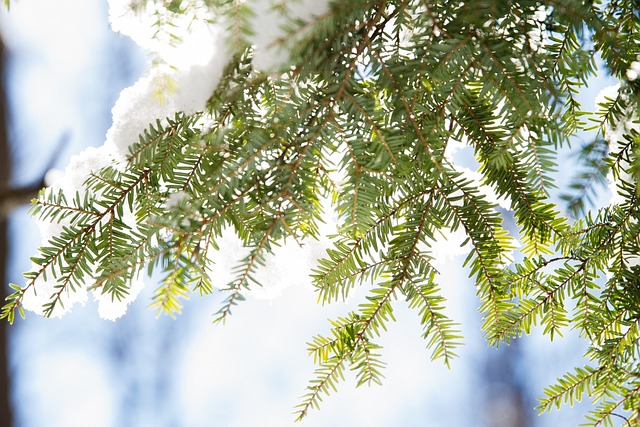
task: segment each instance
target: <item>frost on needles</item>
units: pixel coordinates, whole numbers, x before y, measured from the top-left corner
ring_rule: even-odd
[[[545,390],[540,411],[589,397],[595,401],[588,425],[607,425],[622,415],[631,426],[640,423],[640,365],[638,357],[640,306],[639,275],[638,126],[640,23],[636,1],[497,1],[435,2],[414,0],[329,2],[325,1],[110,1],[111,25],[151,52],[147,75],[123,92],[113,110],[113,124],[102,147],[81,153],[53,185],[43,191],[31,210],[42,226],[44,241],[23,286],[16,286],[1,314],[11,322],[24,308],[57,317],[92,293],[104,318],[118,318],[141,289],[143,274],[154,272],[162,275],[151,302],[158,311],[177,314],[185,297],[219,290],[227,295],[216,317],[224,321],[238,302],[260,284],[260,268],[283,242],[307,247],[315,239],[328,240],[321,221],[335,221],[336,230],[310,277],[322,304],[350,297],[355,286],[365,288],[366,296],[352,312],[331,322],[331,333],[314,337],[308,348],[319,368],[297,410],[301,419],[342,379],[345,368],[355,370],[358,385],[382,381],[378,339],[394,316],[394,307],[402,303],[417,311],[431,357],[449,364],[462,340],[454,319],[449,318],[441,289],[448,275],[438,269],[450,253],[465,252],[465,266],[475,283],[487,341],[497,346],[539,327],[552,338],[569,328],[577,329],[589,344],[586,362]],[[582,167],[565,194],[566,207],[551,203],[558,151],[580,130],[591,130],[593,141],[580,149]],[[601,98],[594,114],[585,110],[575,96],[596,71],[595,53],[603,59],[603,71],[619,78],[619,85]],[[226,282],[211,274],[224,235],[231,231],[244,247]],[[597,205],[598,188],[609,184],[616,197],[605,206]],[[506,214],[516,221],[511,231],[503,225]]]

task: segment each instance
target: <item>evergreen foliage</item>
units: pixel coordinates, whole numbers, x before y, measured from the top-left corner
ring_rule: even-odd
[[[288,239],[299,242],[318,237],[324,199],[329,198],[341,225],[332,247],[311,274],[322,304],[346,298],[355,287],[366,286],[369,294],[352,313],[331,322],[331,333],[312,338],[308,349],[319,368],[296,412],[301,419],[341,382],[346,368],[355,371],[358,385],[382,382],[383,365],[376,341],[394,319],[394,307],[402,303],[418,312],[425,342],[433,358],[449,364],[462,340],[454,319],[449,317],[440,289],[447,275],[434,269],[432,246],[440,230],[463,231],[470,249],[465,264],[475,282],[487,342],[497,346],[539,327],[552,339],[572,327],[589,343],[588,365],[578,367],[545,390],[539,409],[543,411],[588,397],[596,403],[586,425],[610,425],[622,415],[629,425],[640,425],[640,362],[638,353],[640,310],[640,204],[638,192],[640,134],[627,124],[637,119],[640,83],[626,73],[640,53],[640,11],[635,0],[590,1],[582,0],[469,0],[462,2],[407,0],[353,0],[333,2],[329,12],[308,22],[294,22],[288,34],[304,34],[293,43],[281,39],[294,65],[281,72],[263,73],[252,66],[253,51],[246,41],[249,9],[227,1],[208,1],[234,29],[234,56],[203,112],[177,115],[152,124],[132,145],[126,163],[98,171],[86,181],[84,194],[66,194],[43,190],[31,209],[36,218],[63,222],[63,231],[39,251],[25,286],[15,286],[1,314],[12,323],[25,295],[40,279],[54,277],[58,283],[43,311],[51,315],[64,294],[85,286],[120,299],[129,292],[130,280],[145,271],[163,273],[151,305],[160,312],[179,314],[182,300],[194,292],[208,294],[220,289],[228,294],[216,318],[224,322],[247,289],[259,285],[254,276],[273,247]],[[581,151],[584,167],[571,186],[566,215],[549,200],[558,154],[576,131],[598,129],[598,136]],[[231,227],[251,252],[234,267],[235,280],[227,284],[218,283],[208,274],[217,239]],[[603,103],[600,114],[586,113],[575,96],[596,71],[595,56],[600,54],[607,72],[621,80],[618,96]],[[471,180],[447,155],[447,147],[456,141],[472,146],[483,180]],[[624,202],[594,209],[595,192],[612,175]],[[512,237],[504,227],[504,211],[487,197],[487,188],[508,202],[517,227]],[[607,139],[607,133],[622,126],[621,140]]]

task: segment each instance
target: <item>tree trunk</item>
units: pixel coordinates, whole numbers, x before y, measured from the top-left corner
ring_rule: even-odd
[[[6,93],[4,89],[5,79],[5,52],[3,43],[0,39],[0,189],[9,189],[11,170],[10,150],[8,138],[7,109]],[[0,426],[9,427],[13,425],[12,412],[10,401],[10,384],[8,358],[8,323],[4,320],[0,320]],[[8,237],[8,223],[7,212],[3,208],[0,214],[0,299],[3,305],[7,294],[7,263],[9,242]]]

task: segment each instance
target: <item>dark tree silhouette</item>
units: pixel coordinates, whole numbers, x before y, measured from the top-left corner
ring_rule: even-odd
[[[5,58],[4,45],[0,39],[0,190],[0,203],[2,207],[0,214],[0,276],[7,284],[7,258],[9,242],[8,235],[7,204],[8,200],[6,191],[9,187],[11,168],[11,161],[8,137],[7,110],[6,94],[4,89],[5,75]],[[8,350],[7,322],[0,322],[0,425],[8,427],[12,425],[12,411],[10,403],[10,382],[8,360],[7,356]],[[4,302],[7,292],[6,285],[1,287],[1,297]]]
[[[37,196],[39,189],[44,186],[44,172],[41,179],[29,185],[17,187],[11,185],[12,159],[8,128],[9,119],[7,98],[5,88],[6,78],[5,74],[7,58],[5,46],[0,38],[0,277],[8,284],[7,263],[7,256],[10,251],[10,244],[8,232],[8,216],[14,208],[28,203]],[[11,392],[10,375],[8,360],[8,330],[6,322],[0,322],[0,426],[8,427],[13,425],[13,414],[10,396]],[[8,294],[8,288],[3,285],[0,289],[0,297],[3,302]],[[59,148],[66,142],[66,138],[62,138]],[[45,172],[50,167],[46,166]]]

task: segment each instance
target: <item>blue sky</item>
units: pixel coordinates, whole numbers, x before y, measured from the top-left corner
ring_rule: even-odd
[[[294,426],[292,412],[314,370],[304,344],[316,333],[328,331],[327,319],[347,313],[350,302],[321,307],[306,280],[311,254],[286,249],[267,274],[273,286],[288,282],[277,299],[251,299],[239,305],[225,326],[211,325],[218,297],[193,298],[177,320],[159,317],[147,307],[152,281],[125,317],[113,322],[98,318],[96,304],[91,301],[61,319],[42,319],[33,314],[13,328],[11,360],[15,384],[14,399],[20,427],[203,426]],[[144,59],[128,39],[113,34],[108,27],[105,1],[94,0],[22,0],[14,4],[10,16],[3,16],[2,25],[13,62],[9,77],[9,92],[12,98],[16,183],[37,180],[63,135],[69,135],[69,142],[61,153],[58,167],[63,167],[70,156],[87,145],[100,145],[110,124],[110,110],[120,90],[134,82],[143,70]],[[461,322],[466,339],[450,371],[439,362],[430,362],[415,314],[398,305],[397,320],[381,340],[386,368],[384,386],[356,388],[350,376],[334,394],[325,400],[320,411],[314,411],[300,426],[392,427],[481,425],[483,397],[482,368],[492,352],[482,340],[475,292],[458,257],[447,266],[446,293],[451,297],[448,313]],[[552,345],[537,332],[521,342],[527,377],[533,394],[578,362],[581,352],[573,335]],[[12,255],[12,280],[21,283],[20,273],[29,268],[28,257],[34,253],[38,240],[37,229],[22,209],[11,217],[15,251]],[[566,409],[560,413],[539,418],[536,426],[578,425],[582,411]]]

